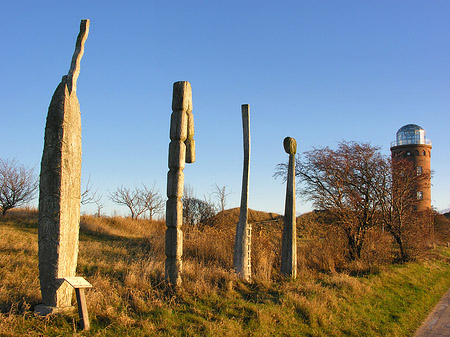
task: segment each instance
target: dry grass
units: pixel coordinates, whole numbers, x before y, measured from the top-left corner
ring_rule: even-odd
[[[100,234],[130,238],[135,238],[144,237],[156,232],[160,232],[166,229],[164,221],[140,219],[136,220],[130,220],[132,219],[117,216],[113,217],[97,217],[89,215],[82,215],[80,221],[80,229],[85,232],[92,234]]]
[[[254,212],[252,251],[253,284],[239,282],[232,269],[234,234],[238,214],[233,210],[215,219],[215,225],[184,228],[183,289],[175,292],[164,283],[164,223],[159,221],[135,220],[117,217],[111,218],[82,217],[79,260],[77,274],[86,278],[94,287],[87,292],[87,301],[92,327],[91,332],[80,332],[77,327],[78,316],[74,313],[42,319],[34,316],[33,308],[40,300],[37,260],[37,212],[16,210],[0,220],[0,336],[57,336],[63,334],[102,336],[106,335],[157,336],[242,336],[304,335],[317,336],[357,336],[363,334],[370,336],[407,336],[419,324],[426,311],[450,284],[450,272],[446,260],[392,267],[385,265],[392,255],[390,242],[382,233],[372,232],[362,259],[353,265],[348,264],[335,232],[324,236],[319,228],[314,228],[311,216],[299,220],[299,271],[298,280],[285,279],[278,273],[282,222],[275,216]],[[386,287],[399,296],[386,295],[380,300],[379,293],[386,292]],[[411,298],[411,303],[398,303],[398,297]],[[414,317],[408,316],[408,310],[416,311]]]
[[[13,228],[5,226],[0,226],[0,250],[2,257],[0,260],[0,312],[11,312],[18,313],[35,304],[39,301],[39,286],[37,266],[37,242],[35,234],[25,229],[18,231]],[[14,292],[8,291],[15,288]]]
[[[435,232],[434,234],[436,243],[439,244],[443,245],[447,245],[447,243],[450,243],[450,213],[445,214],[447,215],[436,214],[435,217]]]

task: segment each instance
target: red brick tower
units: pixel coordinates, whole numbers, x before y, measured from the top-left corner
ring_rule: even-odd
[[[432,144],[430,140],[425,138],[425,130],[419,126],[414,124],[408,124],[398,129],[396,136],[396,141],[391,143],[391,152],[392,160],[399,158],[406,159],[414,164],[418,175],[427,174],[430,178],[430,164]],[[417,210],[420,211],[431,210],[431,182],[429,177],[419,184],[416,193],[418,201]]]

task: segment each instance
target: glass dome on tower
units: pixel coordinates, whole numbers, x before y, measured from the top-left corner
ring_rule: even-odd
[[[399,129],[396,134],[396,141],[391,143],[391,147],[404,145],[415,144],[424,144],[431,145],[431,141],[425,138],[425,130],[418,125],[414,124],[407,124]]]

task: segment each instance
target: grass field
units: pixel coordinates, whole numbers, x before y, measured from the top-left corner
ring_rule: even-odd
[[[261,223],[254,226],[252,258],[254,279],[251,284],[240,282],[232,271],[234,223],[229,224],[233,217],[225,217],[213,227],[185,228],[183,289],[175,293],[164,284],[164,222],[110,218],[82,217],[77,275],[85,277],[93,286],[86,294],[92,330],[85,333],[77,327],[78,317],[77,312],[44,318],[34,315],[34,306],[40,302],[37,250],[37,215],[35,211],[16,210],[0,220],[0,336],[59,336],[63,335],[86,336],[411,336],[431,309],[450,286],[450,250],[443,245],[431,250],[420,260],[402,265],[375,263],[368,268],[315,268],[318,264],[306,250],[313,251],[314,247],[304,242],[300,244],[298,280],[285,279],[278,273],[280,249],[280,225],[275,216],[254,212],[253,221]],[[443,223],[442,229],[448,231],[448,223]]]

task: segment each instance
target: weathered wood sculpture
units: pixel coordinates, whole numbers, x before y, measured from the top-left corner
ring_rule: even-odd
[[[171,284],[175,286],[180,286],[182,281],[181,277],[182,267],[183,239],[183,234],[181,229],[183,218],[183,209],[181,199],[183,195],[184,183],[184,175],[183,170],[185,166],[185,162],[190,163],[195,162],[194,122],[192,111],[192,95],[190,83],[186,81],[174,82],[173,89],[172,112],[171,116],[170,133],[170,138],[168,162],[169,170],[167,180],[167,192],[168,200],[166,206],[166,228],[165,247],[166,258],[165,265],[165,279]]]
[[[234,252],[234,259],[233,264],[236,271],[244,281],[251,281],[251,224],[248,223],[248,206],[249,184],[249,173],[250,151],[250,133],[249,110],[249,104],[245,104],[241,106],[242,115],[243,131],[244,157],[243,170],[242,187],[240,211],[239,221],[236,228]]]
[[[296,219],[295,196],[295,155],[297,148],[297,144],[295,139],[290,137],[286,137],[283,144],[285,150],[289,155],[288,173],[287,180],[286,193],[285,214],[282,241],[281,272],[282,274],[296,278],[297,272],[297,254],[296,231]]]
[[[43,154],[41,163],[40,182],[38,231],[39,251],[39,275],[43,304],[36,307],[36,311],[45,314],[71,306],[73,288],[65,282],[60,278],[75,276],[77,263],[80,211],[81,148],[81,123],[79,103],[76,93],[76,84],[80,71],[80,62],[84,52],[84,45],[88,35],[89,27],[89,20],[82,20],[70,69],[68,74],[64,76],[55,91],[49,107],[46,124]]]

